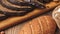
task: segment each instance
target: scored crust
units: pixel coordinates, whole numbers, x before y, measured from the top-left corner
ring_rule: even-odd
[[[25,24],[21,29],[19,33],[20,34],[54,34],[56,27],[55,21],[49,16],[42,16],[37,18],[36,18],[26,23]]]

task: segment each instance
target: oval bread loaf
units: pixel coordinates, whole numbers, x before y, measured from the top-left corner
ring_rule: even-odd
[[[20,34],[54,34],[56,27],[55,21],[53,20],[51,16],[41,16],[39,17],[34,19],[24,24],[19,33]]]

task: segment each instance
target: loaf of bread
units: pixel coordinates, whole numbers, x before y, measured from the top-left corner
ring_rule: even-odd
[[[55,21],[53,20],[51,16],[41,16],[39,17],[27,22],[27,23],[24,24],[19,33],[20,34],[54,34],[56,27]]]

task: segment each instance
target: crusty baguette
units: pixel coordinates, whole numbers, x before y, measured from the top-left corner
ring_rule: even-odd
[[[59,3],[53,2],[52,3],[49,3],[49,5],[47,4],[45,4],[49,6],[49,8],[46,8],[46,9],[36,9],[24,16],[21,17],[22,16],[12,17],[5,20],[4,21],[0,22],[0,31],[12,26],[15,25],[38,15],[48,11],[56,7],[56,6],[60,4],[60,2]],[[51,6],[50,6],[51,5]]]
[[[39,17],[34,19],[30,21],[26,22],[20,30],[19,34],[54,34],[55,33],[56,25],[55,21],[53,20],[51,16],[41,16]]]

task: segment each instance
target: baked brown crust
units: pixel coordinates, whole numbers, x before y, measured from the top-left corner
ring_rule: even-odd
[[[53,20],[51,16],[41,16],[39,17],[27,22],[26,24],[25,22],[25,26],[24,24],[20,31],[19,34],[54,34],[56,28],[56,24],[54,20]]]

